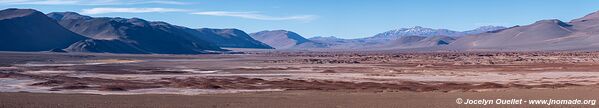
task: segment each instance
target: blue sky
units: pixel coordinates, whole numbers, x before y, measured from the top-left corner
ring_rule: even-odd
[[[436,28],[444,28],[458,31],[473,29],[480,26],[491,25],[505,26],[524,25],[543,19],[559,19],[566,22],[571,20],[599,10],[599,0],[367,0],[240,0],[0,0],[0,8],[33,8],[46,13],[51,12],[71,11],[97,17],[120,17],[129,18],[136,17],[154,21],[164,21],[172,24],[195,28],[237,28],[250,33],[265,30],[273,30],[282,29],[296,32],[306,37],[321,36],[335,36],[345,38],[354,38],[367,37],[389,30],[417,26]]]

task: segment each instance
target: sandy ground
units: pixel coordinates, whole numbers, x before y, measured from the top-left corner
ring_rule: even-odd
[[[531,108],[542,107],[571,107],[590,108],[598,106],[584,105],[478,105],[468,105],[458,104],[454,101],[458,98],[467,99],[572,99],[597,99],[599,95],[597,87],[571,87],[573,88],[551,89],[509,89],[497,91],[479,92],[455,92],[451,93],[433,92],[349,92],[336,91],[334,92],[312,91],[296,91],[274,92],[245,93],[223,94],[211,94],[187,96],[185,95],[100,95],[78,94],[50,94],[28,93],[0,93],[0,107],[5,108],[81,108],[85,107],[108,108],[432,108],[471,107],[475,108],[480,107],[527,107]]]
[[[1,107],[11,108],[16,107],[54,107],[58,108],[79,107],[252,107],[271,107],[275,108],[288,107],[343,107],[489,107],[476,105],[460,105],[455,102],[456,98],[493,99],[501,98],[544,99],[595,99],[599,96],[595,93],[599,84],[599,53],[595,52],[520,52],[516,53],[504,52],[491,53],[487,52],[471,53],[333,53],[321,52],[269,52],[246,54],[192,55],[132,55],[69,53],[36,53],[0,52],[0,81]],[[561,107],[554,105],[520,105],[516,107]],[[588,107],[583,105],[567,106],[568,107]],[[507,105],[491,106],[496,107],[512,107]]]

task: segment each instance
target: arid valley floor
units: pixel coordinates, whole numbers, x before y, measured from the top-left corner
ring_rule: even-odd
[[[484,98],[488,99],[505,98],[544,99],[597,99],[599,94],[599,52],[477,52],[459,53],[447,52],[425,53],[393,53],[371,52],[358,53],[340,52],[259,52],[243,54],[173,55],[144,55],[65,53],[36,53],[0,52],[0,108],[27,107],[50,107],[54,108],[79,107],[159,107],[167,108],[174,107],[249,107],[259,108],[270,107],[274,108],[289,107],[342,107],[462,107],[514,107],[509,105],[464,105],[456,104],[456,98]],[[520,107],[565,107],[558,105],[520,105]],[[569,105],[568,107],[597,107],[588,105]]]

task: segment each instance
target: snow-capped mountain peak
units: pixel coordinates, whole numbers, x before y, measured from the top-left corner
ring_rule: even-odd
[[[408,28],[404,28],[392,30],[386,32],[380,33],[372,37],[375,38],[395,38],[403,36],[422,36],[426,37],[435,36],[449,36],[451,37],[469,35],[482,33],[490,31],[494,31],[498,30],[505,29],[505,27],[497,26],[483,26],[473,30],[463,31],[464,32],[459,31],[455,31],[446,29],[436,29],[423,27],[419,26],[414,26],[416,27]]]
[[[460,32],[444,29],[437,29],[427,28],[419,26],[414,26],[416,27],[408,28],[403,28],[389,31],[375,35],[374,37],[389,37],[408,36],[441,36],[439,35],[446,36],[459,36],[457,35],[461,33]]]

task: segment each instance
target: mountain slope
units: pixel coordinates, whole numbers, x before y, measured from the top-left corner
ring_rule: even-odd
[[[473,35],[482,33],[491,32],[497,31],[500,30],[506,29],[506,27],[500,26],[482,26],[478,28],[471,30],[461,32],[466,35]]]
[[[117,22],[111,18],[94,18],[87,16],[81,15],[77,13],[73,12],[53,12],[46,15],[58,21],[61,25],[70,30],[77,33],[91,38],[98,39],[103,39],[108,40],[113,39],[117,39],[124,34],[118,30],[118,27],[116,27]]]
[[[203,40],[198,37],[188,33],[179,26],[172,25],[162,22],[151,22],[137,18],[125,19],[127,18],[109,18],[105,17],[99,18],[94,18],[77,14],[72,12],[54,12],[47,15],[58,21],[63,26],[75,32],[97,40],[118,40],[116,41],[86,41],[80,43],[97,43],[93,45],[78,45],[72,46],[68,49],[78,49],[75,51],[87,51],[94,52],[96,51],[114,53],[123,53],[123,51],[115,49],[138,49],[140,50],[130,52],[138,52],[162,54],[192,54],[205,53],[212,50],[219,51],[223,51],[216,44]],[[129,44],[127,45],[112,45],[106,43],[116,43],[123,44]],[[126,47],[135,47],[133,48],[117,48],[120,47]]]
[[[260,41],[276,49],[296,49],[315,48],[324,48],[328,45],[325,44],[312,41],[305,38],[296,33],[290,31],[282,30],[275,30],[271,31],[262,31],[255,33],[251,33],[250,36],[255,39]]]
[[[447,36],[431,36],[427,37],[421,36],[403,36],[398,39],[389,42],[379,46],[376,46],[381,50],[386,50],[401,49],[418,48],[435,47],[440,46],[444,46],[455,41],[455,38]]]
[[[505,29],[505,27],[499,26],[483,26],[472,30],[464,31],[456,31],[445,29],[435,29],[416,26],[417,27],[409,28],[403,28],[389,31],[377,34],[371,37],[363,38],[363,40],[373,42],[383,42],[383,43],[388,41],[398,39],[399,37],[406,36],[422,36],[426,37],[437,36],[442,36],[459,37],[469,35],[473,35],[488,32],[496,31],[500,30]]]
[[[454,37],[442,36],[433,36],[429,37],[426,37],[426,38],[419,41],[417,45],[416,43],[416,47],[431,47],[436,46],[447,45],[454,42],[456,39]]]
[[[374,36],[368,38],[397,38],[403,36],[422,36],[426,37],[433,36],[448,36],[452,37],[470,35],[493,31],[504,29],[505,29],[505,27],[499,26],[483,26],[472,30],[464,31],[456,31],[445,29],[435,29],[416,26],[417,27],[409,28],[403,28],[389,31],[377,34]]]
[[[575,19],[568,23],[576,26],[572,27],[578,31],[593,35],[595,35],[599,34],[599,11],[598,11],[587,15],[581,18]]]
[[[104,40],[92,39],[89,39],[81,41],[75,43],[71,45],[67,48],[65,49],[66,51],[77,52],[85,52],[106,53],[117,53],[136,54],[149,54],[150,52],[139,48],[136,46],[134,46],[135,44],[124,42],[121,40],[116,39],[114,40]]]
[[[558,20],[542,20],[530,25],[514,27],[493,33],[485,33],[477,35],[469,36],[464,37],[459,39],[455,42],[450,45],[452,47],[464,49],[481,48],[488,48],[511,49],[541,47],[547,46],[553,42],[548,42],[554,39],[558,39],[573,34],[574,30],[571,25]]]
[[[30,9],[8,9],[0,11],[0,50],[5,51],[48,51],[52,49],[62,49],[67,47],[73,43],[87,38],[72,32],[64,28],[57,23],[53,20],[42,13],[38,11]]]
[[[266,44],[256,40],[251,37],[246,33],[243,31],[236,29],[218,29],[206,28],[202,28],[200,29],[190,30],[186,30],[190,33],[204,40],[206,40],[214,43],[221,47],[240,48],[253,48],[268,49],[272,49],[272,47]]]
[[[557,20],[542,20],[526,26],[517,26],[502,30],[492,32],[484,33],[477,35],[463,37],[457,40],[446,47],[446,49],[463,50],[511,51],[536,51],[559,50],[599,50],[599,11],[588,14],[581,18],[575,19],[569,22],[564,22]]]

